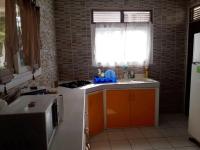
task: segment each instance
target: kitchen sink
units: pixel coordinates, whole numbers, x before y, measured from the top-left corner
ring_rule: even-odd
[[[139,78],[137,79],[123,79],[118,81],[118,83],[131,83],[129,84],[138,83],[149,83],[156,82],[154,80],[147,78]]]

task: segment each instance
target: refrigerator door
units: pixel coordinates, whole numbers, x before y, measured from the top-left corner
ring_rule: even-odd
[[[194,33],[194,37],[193,52],[193,62],[200,62],[200,33],[196,33],[195,35]]]
[[[198,141],[200,142],[200,110],[200,75],[199,70],[200,64],[198,65],[193,64],[192,67],[191,85],[190,96],[190,102],[189,119],[189,134]]]

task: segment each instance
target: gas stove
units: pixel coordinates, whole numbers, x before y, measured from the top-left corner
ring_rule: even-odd
[[[90,81],[82,80],[76,80],[78,81],[74,81],[60,84],[59,86],[60,86],[68,88],[76,88],[81,87],[87,85],[91,83]]]

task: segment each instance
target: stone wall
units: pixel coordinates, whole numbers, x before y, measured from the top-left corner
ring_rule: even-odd
[[[38,0],[37,2],[40,7],[40,13],[41,17],[40,22],[40,33],[42,46],[41,51],[41,66],[42,72],[41,76],[36,80],[38,80],[40,85],[42,85],[51,86],[57,78],[57,63],[56,46],[55,27],[54,8],[54,0]]]

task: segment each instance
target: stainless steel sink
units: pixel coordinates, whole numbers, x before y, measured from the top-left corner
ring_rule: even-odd
[[[118,81],[118,83],[123,83],[121,84],[126,83],[134,84],[135,82],[135,84],[140,83],[149,83],[156,82],[154,80],[147,78],[143,78],[139,79],[123,79]]]

